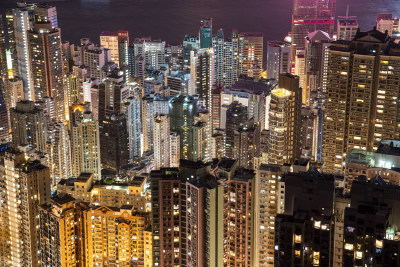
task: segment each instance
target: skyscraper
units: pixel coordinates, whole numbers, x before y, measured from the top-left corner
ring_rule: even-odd
[[[325,1],[321,0],[294,0],[293,10],[292,17],[292,27],[291,36],[292,40],[291,49],[291,59],[294,60],[296,54],[295,52],[298,47],[304,47],[304,38],[310,33],[319,30],[326,32],[331,36],[334,34],[334,22],[336,10],[336,0],[329,0]]]
[[[212,47],[208,49],[200,49],[196,51],[191,51],[191,72],[189,94],[193,95],[197,94],[202,102],[204,107],[211,110],[211,101],[212,87],[214,83],[214,52]]]
[[[32,29],[32,21],[31,16],[33,16],[33,11],[31,7],[25,7],[13,9],[12,14],[13,25],[9,25],[9,27],[12,27],[12,38],[16,38],[12,41],[11,49],[15,48],[16,54],[16,55],[12,52],[14,55],[13,59],[18,63],[18,73],[17,70],[13,68],[13,73],[14,77],[17,73],[22,78],[24,86],[25,99],[33,101],[35,100],[35,95],[32,82],[31,66],[31,62],[29,50],[28,31]],[[14,47],[14,41],[15,39],[15,47]]]
[[[100,150],[99,123],[93,119],[93,114],[88,111],[86,111],[82,105],[76,105],[70,108],[72,109],[70,121],[71,137],[71,150],[72,172],[73,175],[78,176],[82,173],[93,173],[96,180],[101,180]]]
[[[4,140],[1,142],[3,142],[9,139],[9,133],[10,125],[8,113],[8,109],[2,90],[0,90],[0,140]]]
[[[247,119],[247,108],[236,101],[234,101],[234,102],[230,104],[226,113],[226,126],[225,130],[226,136],[226,156],[229,157],[233,158],[234,156],[234,131],[239,127],[243,126],[244,123]]]
[[[239,73],[244,74],[250,77],[260,78],[263,71],[263,33],[256,33],[246,32],[239,34]]]
[[[301,90],[299,87],[299,78],[290,74],[280,74],[278,87],[271,91],[271,100],[269,112],[269,126],[270,136],[268,142],[269,164],[275,164],[282,165],[300,157],[300,138],[299,134],[301,129]]]
[[[34,102],[26,100],[17,103],[16,108],[11,109],[10,114],[11,125],[12,135],[12,143],[15,148],[21,145],[30,145],[37,150],[42,152],[46,152],[46,148],[47,132],[44,114],[43,110],[37,107]]]
[[[270,79],[272,78],[278,80],[279,74],[284,73],[290,73],[291,69],[290,58],[290,44],[285,42],[279,41],[267,41],[267,78]]]
[[[199,32],[200,48],[208,48],[212,47],[212,18],[207,18],[200,21],[200,28]]]
[[[34,30],[28,32],[30,66],[32,79],[32,86],[36,101],[42,100],[46,97],[50,97],[54,98],[56,107],[56,119],[61,122],[65,121],[65,114],[66,109],[64,101],[63,74],[63,66],[61,48],[61,37],[60,30],[52,28],[50,22],[45,22],[41,23],[35,23]]]
[[[61,179],[68,179],[72,174],[71,155],[70,142],[70,138],[68,132],[68,125],[65,123],[59,123],[53,122],[48,125],[48,131],[47,152],[49,156],[49,166],[51,177],[52,190],[56,189],[56,186]]]
[[[115,64],[119,64],[119,40],[118,33],[114,32],[110,32],[106,31],[108,32],[102,32],[100,35],[100,45],[107,49],[111,50],[111,57],[110,61],[114,62]]]
[[[181,94],[172,98],[169,102],[170,129],[171,132],[176,132],[180,137],[180,155],[182,159],[192,160],[194,156],[194,152],[193,131],[193,127],[195,123],[194,117],[197,115],[198,109],[198,100],[193,97],[188,95]]]
[[[353,149],[358,149],[366,151],[376,151],[379,141],[386,139],[398,139],[399,130],[398,115],[398,104],[395,100],[398,96],[398,90],[394,80],[398,77],[397,71],[400,58],[397,53],[399,46],[391,42],[388,35],[375,30],[367,32],[359,32],[351,43],[333,43],[330,48],[328,79],[325,112],[324,137],[323,152],[324,170],[331,172],[342,172],[345,155]]]
[[[157,115],[154,118],[154,135],[153,133],[154,139],[154,168],[159,169],[163,167],[170,167],[170,118],[166,115]]]
[[[6,190],[8,211],[10,239],[9,240],[11,261],[13,265],[22,266],[35,266],[39,265],[39,253],[38,255],[40,237],[39,234],[39,216],[38,206],[49,202],[51,197],[50,186],[50,170],[37,161],[26,161],[24,153],[13,150],[6,153],[4,161],[5,171],[5,177],[3,177],[7,182]]]
[[[127,123],[129,138],[129,158],[131,162],[134,157],[140,157],[142,154],[142,140],[141,133],[142,135],[141,114],[141,99],[129,98],[126,103],[127,107]]]

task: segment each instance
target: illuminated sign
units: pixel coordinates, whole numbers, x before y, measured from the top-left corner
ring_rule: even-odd
[[[324,24],[333,25],[334,23],[334,19],[293,19],[293,24],[297,25],[310,24]]]

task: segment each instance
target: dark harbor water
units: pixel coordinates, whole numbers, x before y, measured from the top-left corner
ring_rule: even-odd
[[[290,29],[291,12],[293,0],[205,0],[198,1],[190,0],[62,0],[51,1],[57,6],[59,23],[62,30],[63,40],[78,42],[81,37],[88,37],[97,42],[99,33],[104,30],[128,30],[133,38],[137,37],[150,36],[154,39],[162,39],[173,44],[181,42],[185,33],[196,34],[198,30],[200,18],[213,17],[213,29],[223,28],[227,35],[233,27],[241,31],[263,32],[265,40],[282,39]],[[400,16],[400,0],[337,0],[337,15],[345,15],[347,5],[350,5],[350,15],[357,15],[362,30],[370,30],[375,23],[377,13],[393,13],[393,16]],[[14,6],[15,0],[0,0],[0,10]]]

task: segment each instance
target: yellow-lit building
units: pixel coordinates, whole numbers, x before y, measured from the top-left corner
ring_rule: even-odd
[[[261,78],[263,70],[263,37],[262,33],[253,33],[247,32],[239,34],[239,73],[244,74],[250,77]]]
[[[400,67],[400,58],[398,54],[400,46],[391,42],[388,35],[375,30],[367,32],[359,32],[351,43],[337,42],[330,46],[328,79],[325,110],[325,114],[323,150],[324,171],[342,173],[344,169],[344,161],[347,153],[354,149],[366,151],[375,151],[380,141],[384,139],[400,139],[400,128],[398,96],[398,83]]]
[[[279,83],[278,87],[271,91],[271,99],[269,113],[269,125],[270,137],[268,141],[268,162],[271,164],[275,164],[282,165],[290,162],[290,160],[298,158],[300,155],[300,140],[301,116],[301,103],[302,97],[301,90],[299,87],[299,77],[288,74],[281,74],[279,77]]]

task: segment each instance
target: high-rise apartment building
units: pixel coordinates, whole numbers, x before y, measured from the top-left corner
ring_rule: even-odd
[[[136,38],[134,42],[134,47],[135,65],[137,65],[138,69],[135,68],[135,77],[141,77],[139,70],[141,70],[140,66],[143,66],[143,62],[145,67],[147,66],[155,70],[159,70],[161,64],[165,64],[165,41],[157,40],[152,40],[149,38]],[[137,63],[142,62],[142,65]],[[143,58],[140,60],[139,60],[141,56]]]
[[[291,73],[291,67],[290,54],[291,48],[290,43],[279,41],[267,41],[267,79],[274,79],[278,80],[279,74],[284,73]]]
[[[111,50],[107,49],[104,49],[104,47],[100,47],[91,45],[87,47],[82,51],[83,63],[88,69],[89,73],[89,77],[98,79],[103,80],[103,78],[105,78],[104,74],[102,70],[105,65],[109,62],[111,61]]]
[[[301,90],[299,87],[299,78],[290,74],[281,74],[279,77],[279,85],[271,93],[271,100],[269,112],[269,128],[270,134],[268,142],[269,164],[275,164],[282,165],[293,159],[299,158],[300,154],[300,135],[299,137],[301,126]]]
[[[129,32],[127,31],[121,31],[121,30],[117,32],[118,38],[118,45],[119,61],[118,63],[120,68],[124,66],[128,66],[129,62],[128,45],[129,47]]]
[[[170,147],[169,151],[170,155],[169,154],[170,160],[169,167],[179,167],[180,155],[180,137],[177,133],[173,132],[170,133],[170,138],[169,143],[170,141]]]
[[[6,188],[6,199],[8,208],[9,230],[10,236],[8,242],[10,246],[10,260],[14,266],[38,266],[40,262],[39,246],[40,242],[39,227],[39,213],[38,206],[49,202],[51,197],[50,186],[50,172],[48,168],[36,161],[26,161],[24,153],[14,150],[7,152],[4,159],[5,172]]]
[[[70,108],[72,109],[70,121],[71,141],[71,151],[72,173],[73,175],[78,176],[82,173],[93,173],[95,177],[94,180],[101,180],[100,149],[99,122],[93,119],[93,114],[90,112],[85,110],[82,105],[77,105]]]
[[[390,36],[392,36],[393,30],[393,25],[394,21],[392,17],[392,14],[388,13],[387,14],[383,13],[384,14],[380,13],[382,14],[378,14],[376,22],[377,23],[376,28],[379,31],[383,33],[386,33]]]
[[[53,122],[48,125],[47,130],[48,139],[46,152],[47,151],[49,158],[49,166],[51,177],[52,190],[54,190],[57,185],[61,179],[65,179],[69,178],[72,174],[71,155],[70,142],[70,138],[68,132],[68,127],[67,123],[59,123]]]
[[[388,35],[375,30],[358,33],[353,41],[349,43],[335,43],[331,45],[329,56],[329,64],[327,92],[326,98],[323,160],[325,170],[331,172],[342,172],[344,157],[353,149],[358,149],[366,151],[375,151],[379,141],[385,139],[398,139],[398,128],[397,109],[398,105],[396,101],[398,92],[395,80],[398,76],[397,69],[400,58],[397,54],[399,46],[391,42]]]
[[[226,113],[226,125],[225,129],[226,137],[226,156],[229,157],[233,158],[234,156],[234,141],[235,133],[234,131],[239,127],[243,126],[244,123],[247,119],[247,108],[239,103],[235,101],[234,102],[230,104]]]
[[[275,235],[275,219],[277,214],[283,212],[284,204],[284,194],[280,192],[285,192],[281,188],[280,179],[282,176],[282,171],[280,165],[269,165],[263,164],[256,170],[255,187],[255,204],[258,208],[255,209],[254,222],[255,222],[254,233],[255,246],[254,257],[254,266],[264,267],[265,266],[274,266],[275,242],[274,243]]]
[[[10,134],[9,135],[10,125],[8,112],[7,108],[8,109],[2,90],[0,90],[0,138],[1,142],[8,141]]]
[[[291,59],[294,60],[296,54],[295,52],[298,47],[304,47],[304,38],[310,33],[319,30],[326,32],[332,37],[334,33],[334,22],[336,10],[336,0],[329,0],[325,1],[315,0],[295,0],[293,6],[291,39],[292,37],[291,52]]]
[[[127,123],[129,138],[129,158],[131,162],[135,157],[140,157],[142,154],[142,145],[141,136],[142,132],[141,117],[141,103],[140,99],[133,98],[129,98],[126,103],[127,107]]]
[[[60,30],[51,28],[51,25],[48,21],[43,23],[35,23],[33,31],[28,31],[28,42],[31,74],[32,80],[32,92],[34,92],[34,97],[35,101],[43,100],[44,97],[50,97],[54,98],[56,107],[56,119],[61,122],[65,121],[65,110],[63,80],[63,64],[61,50],[61,37]]]
[[[55,6],[48,4],[36,4],[34,8],[35,22],[47,22],[47,21],[51,23],[52,28],[59,28],[58,24],[58,20],[56,6]]]
[[[159,169],[163,167],[170,167],[170,118],[166,115],[157,115],[154,118],[153,134],[154,142],[154,168]]]
[[[21,145],[30,145],[37,150],[42,152],[46,152],[47,131],[46,126],[45,118],[43,110],[36,106],[34,102],[26,100],[18,102],[15,108],[11,109],[10,114],[11,125],[12,139],[12,143],[15,148]]]
[[[204,107],[211,110],[211,101],[212,87],[214,84],[214,52],[212,47],[208,49],[201,49],[191,52],[191,70],[189,90],[189,95],[199,95],[199,99]]]
[[[261,144],[260,140],[261,134],[261,130],[260,124],[254,121],[254,119],[251,119],[245,122],[244,121],[243,126],[238,126],[234,132],[233,153],[233,158],[237,159],[241,167],[248,169],[255,169],[254,162],[254,158],[261,156]]]
[[[23,81],[24,87],[25,99],[33,101],[35,100],[35,95],[32,82],[31,64],[31,60],[29,50],[28,31],[32,29],[33,24],[32,20],[33,12],[31,6],[18,8],[12,10],[12,19],[10,15],[9,19],[9,32],[12,32],[11,37],[12,38],[11,43],[10,49],[16,49],[12,51],[12,58],[17,64],[17,69],[14,69],[14,63],[13,66],[13,76],[17,75],[21,77]],[[11,22],[13,23],[11,26]]]
[[[238,45],[239,55],[238,54],[239,60],[239,73],[244,74],[250,77],[260,78],[263,71],[263,33],[254,33],[246,32],[239,34],[239,41]]]

